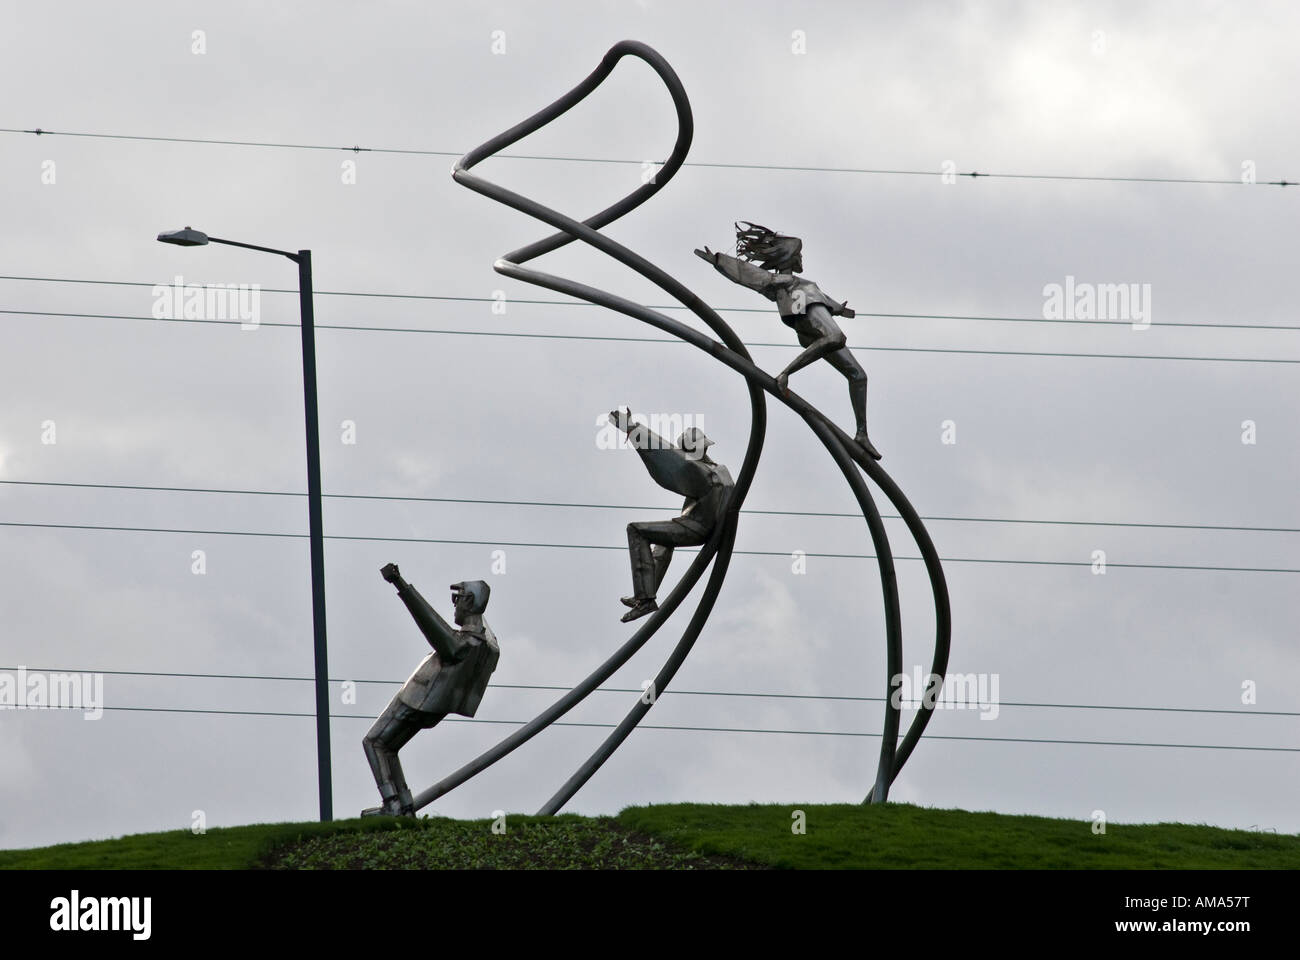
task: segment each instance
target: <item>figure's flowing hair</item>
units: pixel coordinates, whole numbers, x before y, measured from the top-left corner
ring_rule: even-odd
[[[764,269],[783,270],[792,266],[801,253],[802,243],[800,238],[780,234],[764,226],[745,221],[735,222],[737,249],[737,256],[756,263]]]

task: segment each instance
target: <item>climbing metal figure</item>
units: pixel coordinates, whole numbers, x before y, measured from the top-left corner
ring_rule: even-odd
[[[674,547],[706,544],[722,520],[734,482],[729,470],[708,457],[707,447],[714,444],[697,426],[685,429],[675,446],[645,426],[633,423],[630,410],[610,412],[610,422],[627,435],[644,462],[652,478],[661,486],[686,498],[681,516],[665,521],[645,521],[628,523],[627,531],[634,589],[633,596],[622,598],[622,603],[631,609],[621,618],[624,623],[632,621],[657,610],[656,595],[670,563]]]
[[[788,379],[791,374],[820,359],[824,359],[847,378],[856,425],[855,442],[877,461],[881,457],[868,438],[866,424],[867,375],[846,345],[846,337],[832,316],[854,317],[856,313],[843,302],[838,302],[825,295],[816,283],[796,274],[803,269],[801,240],[797,237],[782,235],[766,227],[743,221],[735,224],[739,258],[713,252],[707,246],[694,252],[732,281],[757,291],[778,304],[781,321],[795,331],[804,350],[775,378],[783,395],[788,394]]]

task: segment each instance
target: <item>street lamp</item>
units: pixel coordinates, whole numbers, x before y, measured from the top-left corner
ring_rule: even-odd
[[[315,684],[320,818],[323,822],[332,820],[332,799],[330,751],[329,702],[324,585],[322,500],[315,354],[311,254],[310,250],[300,250],[296,253],[212,237],[188,226],[181,230],[158,234],[157,241],[182,246],[198,246],[215,243],[255,250],[284,256],[298,264],[307,461],[312,594],[315,656]]]

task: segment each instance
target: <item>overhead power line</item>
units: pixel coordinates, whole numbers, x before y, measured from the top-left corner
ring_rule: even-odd
[[[1300,711],[1273,711],[1217,708],[1203,708],[998,701],[998,706],[1044,708],[1264,716],[1300,717]],[[46,674],[101,674],[107,676],[127,676],[187,679],[222,679],[264,681],[315,682],[315,677],[151,671],[108,670],[87,668],[69,669],[56,669],[44,667],[23,667],[30,672]],[[809,700],[817,701],[884,702],[884,697],[749,692],[741,691],[709,691],[668,689],[659,695]],[[568,691],[573,685],[500,683],[493,681],[493,688],[544,691]],[[399,679],[386,680],[343,678],[331,678],[328,682],[398,686],[404,681]],[[644,695],[644,688],[597,687],[593,692]],[[15,672],[19,667],[0,667],[0,671]],[[915,706],[914,702],[904,701],[903,706],[910,708]]]
[[[1062,324],[1106,327],[1110,326],[1132,328],[1131,320],[1089,320],[1085,319],[918,313],[872,312],[857,310],[855,316],[890,319],[919,319]],[[496,298],[486,297],[380,292],[313,290],[314,296],[329,296],[451,302],[500,303]],[[1152,328],[1223,329],[1294,331],[1300,330],[1300,325],[1163,321],[1152,324]],[[0,275],[0,280],[138,287],[170,286],[172,282],[118,281],[77,278],[59,278],[16,275]],[[542,305],[568,307],[594,307],[598,305],[586,301],[519,298],[507,298],[507,304]],[[771,307],[714,307],[719,313],[750,313],[772,315]],[[682,311],[689,309],[679,304],[647,304],[649,309]],[[277,288],[259,287],[260,292],[299,295],[297,288]],[[70,316],[102,316],[124,319],[155,319],[116,315],[90,314],[66,314]],[[297,324],[277,324],[284,326],[297,326]]]
[[[0,521],[0,527],[4,527],[213,536],[235,536],[298,539],[307,539],[309,535],[304,533],[167,528],[128,526]],[[326,534],[324,539],[342,541],[414,543],[502,547],[626,551],[627,546],[609,545],[438,538],[394,537]],[[1120,562],[1106,560],[1106,568],[1175,570],[1186,571],[1297,574],[1300,568],[1284,568]],[[1091,560],[1069,561],[958,557],[946,556],[941,559],[946,563],[974,563],[1066,567],[1092,567]],[[877,556],[868,554],[802,551],[804,556],[811,558],[873,560]],[[731,552],[735,555],[790,557],[790,550],[765,551],[736,549]],[[924,558],[917,556],[895,555],[893,560],[918,561]],[[679,547],[681,553],[697,553],[697,548]]]
[[[927,733],[928,740],[939,740],[1066,745],[1115,746],[1184,749],[1228,750],[1258,752],[1287,752],[1300,753],[1300,747],[1277,747],[1246,745],[1156,743],[1152,742],[944,735]],[[638,724],[638,730],[648,730],[846,737],[881,737],[880,733],[868,732],[676,725]],[[254,711],[222,709],[119,706],[102,706],[104,711],[115,711],[257,717],[291,717],[316,718],[316,713],[282,711]],[[529,722],[475,717],[448,717],[442,722],[523,726]],[[619,725],[612,723],[557,721],[551,726],[613,729]],[[356,719],[374,723],[374,718],[364,714],[331,714],[330,719]],[[84,707],[56,707],[44,709],[84,710]]]
[[[460,157],[465,152],[426,149],[350,146],[188,137],[172,137],[47,130],[39,128],[0,128],[0,133],[57,136],[105,140],[252,147],[419,156]],[[965,171],[954,171],[949,175],[969,179],[1002,179],[1006,180],[1180,184],[1287,187],[1298,183],[1284,179],[1248,183],[1239,178],[1126,176]],[[852,167],[728,162],[686,161],[682,166],[704,168],[879,175],[939,177],[946,175],[944,170]],[[500,153],[493,156],[506,159],[644,166],[645,160],[635,159]]]
[[[1209,524],[1064,520],[947,516],[921,516],[922,520],[931,521],[1113,527],[1126,528],[1253,532],[1300,533],[1300,527],[1279,527]],[[606,504],[525,500],[352,494],[327,494],[321,494],[325,499],[395,502],[424,502],[431,503],[590,509],[608,509],[628,511],[648,511],[663,508],[649,505]],[[14,480],[0,480],[0,484],[41,487],[263,496],[306,497],[304,492],[123,484]],[[742,514],[854,519],[861,517],[860,513],[816,511],[774,510],[742,508]],[[902,519],[896,514],[881,514],[884,519]]]
[[[871,346],[850,345],[849,349],[856,352],[899,352],[939,354],[1036,357],[1055,358],[1146,360],[1243,363],[1300,364],[1300,358],[1199,356],[998,350],[982,349]],[[680,339],[663,337],[596,336],[590,335],[503,331],[463,330],[429,328],[389,327],[314,323],[314,330],[337,330],[376,333],[404,333],[553,340],[651,343],[686,345]],[[239,320],[160,318],[140,316],[0,309],[0,314],[139,320],[162,324],[183,323],[240,326],[243,322]],[[799,349],[798,343],[743,341],[747,347],[773,347],[787,349]],[[299,323],[259,322],[255,326],[297,328]]]

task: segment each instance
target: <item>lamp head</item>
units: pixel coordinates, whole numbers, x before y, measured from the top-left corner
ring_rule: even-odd
[[[186,225],[185,229],[169,232],[160,233],[156,238],[160,242],[183,246],[192,246],[207,245],[209,236]]]

